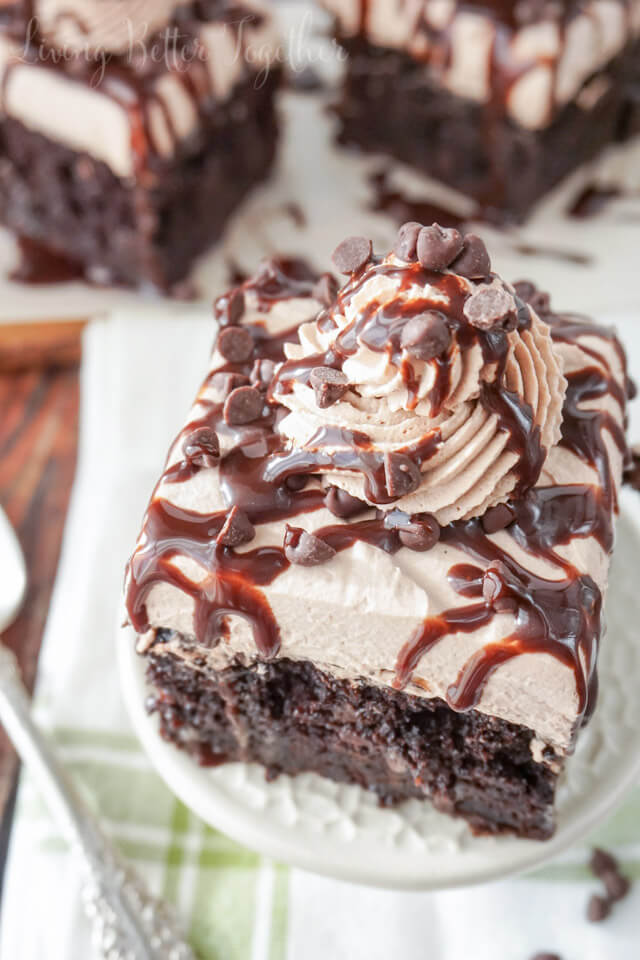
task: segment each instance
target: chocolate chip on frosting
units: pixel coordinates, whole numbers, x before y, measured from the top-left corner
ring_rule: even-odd
[[[214,430],[208,427],[201,427],[194,430],[187,435],[183,443],[183,451],[186,458],[197,465],[204,467],[211,467],[219,460],[220,452],[219,439]]]
[[[422,224],[411,221],[402,225],[399,229],[394,250],[396,256],[400,259],[408,262],[415,261],[417,257],[417,243],[420,232],[423,228]]]
[[[240,289],[235,289],[216,300],[214,306],[214,316],[224,325],[233,325],[239,322],[245,310],[245,300],[243,291]]]
[[[330,486],[327,491],[325,498],[325,505],[330,512],[341,519],[348,519],[361,513],[369,508],[367,503],[354,497],[344,490],[335,486]]]
[[[235,505],[229,512],[221,529],[216,539],[217,544],[229,547],[234,547],[246,542],[250,542],[255,536],[255,530],[248,516]]]
[[[551,312],[551,305],[549,293],[539,290],[536,285],[529,281],[519,281],[514,284],[514,288],[517,296],[526,303],[529,304],[539,317],[543,317],[548,316]]]
[[[223,414],[225,421],[228,425],[243,425],[258,419],[261,415],[263,407],[263,399],[260,393],[255,387],[241,386],[231,391],[224,403]]]
[[[218,336],[216,345],[219,352],[224,359],[232,363],[242,363],[248,360],[252,353],[254,348],[254,340],[249,330],[243,327],[233,326],[223,327]]]
[[[362,237],[350,237],[346,239],[337,247],[332,256],[332,261],[341,274],[351,274],[356,272],[362,268],[369,260],[372,254],[372,241]]]
[[[407,455],[395,452],[387,452],[384,457],[385,484],[389,496],[395,499],[401,498],[416,490],[421,481],[421,471],[417,464]]]
[[[315,397],[318,407],[324,409],[329,407],[341,399],[348,389],[348,380],[345,374],[338,370],[324,366],[320,366],[313,369],[310,375],[310,383],[315,392]]]
[[[464,245],[461,253],[451,264],[451,269],[459,275],[472,280],[480,280],[485,279],[491,274],[491,261],[484,242],[476,234],[467,234],[464,240]]]
[[[330,306],[335,302],[338,291],[338,283],[334,276],[329,273],[324,273],[318,280],[313,287],[312,292],[312,297],[326,307]]]
[[[312,534],[305,531],[301,528],[294,527],[287,524],[284,542],[285,555],[290,563],[305,566],[315,566],[323,563],[335,556],[336,552],[328,543]]]
[[[420,263],[425,269],[440,271],[446,270],[458,256],[463,248],[463,238],[459,231],[453,228],[444,228],[435,223],[430,226],[422,228],[417,238],[417,256]]]
[[[399,539],[403,546],[413,550],[423,552],[432,549],[440,539],[440,528],[435,518],[429,515],[418,517],[411,517],[406,524],[398,527]]]
[[[482,517],[482,526],[486,534],[492,534],[501,531],[510,525],[515,518],[515,512],[508,504],[502,503],[488,509]]]
[[[400,341],[401,346],[412,356],[427,361],[442,355],[448,348],[451,341],[451,332],[444,315],[440,311],[431,310],[409,319],[403,329]]]
[[[479,287],[465,302],[463,310],[465,316],[471,325],[485,331],[500,325],[506,329],[513,329],[517,321],[517,307],[514,296],[501,286],[493,284]]]

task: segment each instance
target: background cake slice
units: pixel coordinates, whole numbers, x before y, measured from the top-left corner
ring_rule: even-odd
[[[271,60],[276,41],[269,6],[255,0],[231,5],[221,0],[212,3],[93,0],[37,0],[9,5],[0,37],[0,220],[15,233],[73,261],[90,279],[102,284],[120,283],[169,289],[186,276],[195,258],[219,238],[228,218],[252,186],[267,176],[274,156],[277,134],[274,100],[280,70]]]
[[[557,3],[418,0],[400,3],[393,0],[321,0],[334,17],[334,34],[347,53],[344,85],[338,107],[341,140],[372,151],[385,153],[441,180],[478,201],[484,215],[521,220],[536,202],[564,177],[617,138],[637,132],[637,65],[640,58],[640,3],[636,0],[562,0]]]
[[[512,287],[493,274],[487,250],[478,236],[406,223],[391,254],[377,256],[366,238],[349,237],[333,255],[345,279],[341,289],[331,275],[314,278],[296,262],[266,261],[254,277],[216,302],[220,327],[209,371],[152,496],[127,573],[126,603],[154,691],[150,707],[159,714],[162,734],[206,763],[242,760],[263,763],[268,776],[310,770],[373,790],[386,805],[411,797],[429,798],[439,809],[465,817],[477,830],[543,838],[552,834],[556,780],[596,702],[596,668],[616,501],[626,450],[623,429],[627,384],[624,355],[613,333],[586,320],[551,313],[548,298],[529,283]]]

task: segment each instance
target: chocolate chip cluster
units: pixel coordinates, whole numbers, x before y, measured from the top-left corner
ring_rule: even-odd
[[[415,222],[407,222],[399,229],[394,250],[397,257],[408,262],[418,261],[424,269],[436,272],[443,272],[447,270],[481,285],[473,292],[464,305],[464,315],[471,325],[485,331],[498,326],[508,330],[514,329],[517,323],[517,305],[514,296],[497,281],[492,281],[490,258],[485,245],[481,238],[474,234],[463,235],[454,228],[444,228],[436,223],[428,227]],[[446,325],[443,316],[436,311],[429,311],[442,319],[438,322],[433,318],[430,322],[444,341]],[[448,342],[442,347],[436,342],[433,349],[440,350],[422,358],[426,359],[440,355],[448,347]]]

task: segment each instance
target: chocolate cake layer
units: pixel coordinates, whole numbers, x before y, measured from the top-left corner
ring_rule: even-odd
[[[268,174],[276,150],[277,132],[274,95],[279,79],[274,70],[258,88],[250,78],[238,87],[232,99],[215,106],[205,125],[170,158],[150,156],[144,175],[133,180],[119,177],[104,163],[27,128],[17,119],[5,116],[0,123],[0,220],[18,235],[33,240],[83,266],[89,279],[106,284],[149,284],[165,290],[185,277],[194,259],[220,237],[229,216],[251,188]]]
[[[549,125],[533,130],[524,129],[509,118],[499,102],[481,103],[452,94],[427,76],[423,64],[404,52],[375,46],[361,36],[340,39],[348,55],[346,75],[337,111],[340,121],[340,141],[370,151],[385,153],[448,184],[478,201],[485,215],[522,220],[536,202],[578,166],[590,160],[631,125],[629,102],[632,85],[629,78],[640,56],[640,44],[618,56],[598,76],[598,85],[562,108]]]
[[[456,713],[440,699],[428,700],[362,682],[341,680],[320,671],[313,664],[284,659],[245,666],[239,662],[223,670],[195,669],[173,656],[151,650],[148,656],[148,677],[155,691],[149,700],[148,709],[159,716],[162,735],[188,751],[205,766],[236,760],[263,763],[270,779],[284,773],[314,772],[341,782],[357,784],[375,793],[382,805],[392,805],[411,798],[429,798],[439,810],[465,818],[476,833],[512,832],[543,840],[553,833],[553,794],[560,763],[534,762],[530,749],[532,730],[474,712]],[[182,640],[160,629],[157,641]]]

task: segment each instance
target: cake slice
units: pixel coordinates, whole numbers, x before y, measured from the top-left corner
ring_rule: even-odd
[[[275,35],[269,7],[258,0],[199,3],[188,0],[22,0],[5,5],[0,35],[0,220],[20,237],[68,259],[95,282],[171,289],[185,278],[195,258],[219,238],[228,219],[250,188],[269,174],[278,137],[274,100],[280,71],[274,61]]]
[[[521,220],[535,203],[564,177],[616,138],[632,134],[637,124],[637,65],[640,60],[640,2],[636,0],[538,0],[506,3],[495,0],[406,0],[321,0],[334,17],[334,34],[347,53],[344,86],[338,109],[342,142],[391,155],[475,198],[485,216]]]
[[[236,760],[262,763],[268,777],[310,771],[372,790],[384,805],[421,797],[445,812],[465,817],[475,830],[546,839],[553,832],[555,782],[595,704],[597,659],[616,503],[626,449],[623,430],[627,385],[624,354],[613,333],[582,318],[552,314],[548,298],[531,284],[510,285],[493,273],[485,245],[478,236],[409,222],[400,229],[394,251],[380,257],[366,238],[350,237],[333,254],[343,285],[328,273],[315,279],[297,263],[272,261],[216,303],[219,330],[208,374],[153,493],[126,576],[126,603],[153,690],[150,702],[165,736],[207,765]]]

